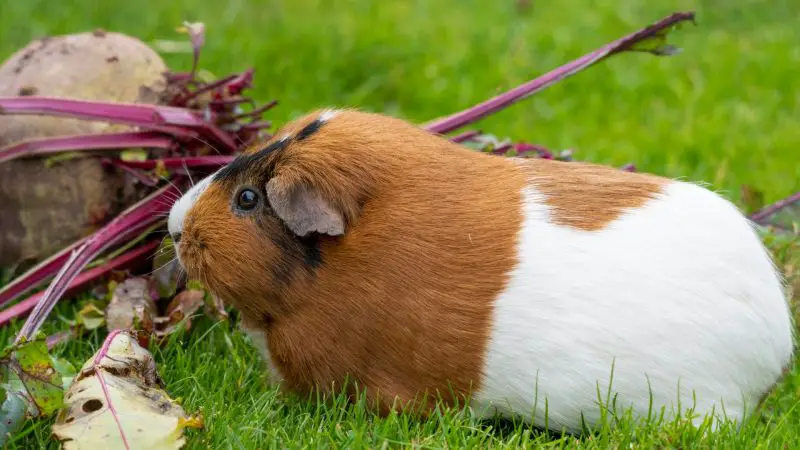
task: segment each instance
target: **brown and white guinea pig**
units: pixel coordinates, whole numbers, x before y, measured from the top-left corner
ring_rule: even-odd
[[[227,166],[193,186],[172,208],[168,222],[180,261],[189,276],[201,280],[214,293],[239,310],[245,327],[253,334],[282,387],[301,394],[355,380],[384,413],[427,396],[422,415],[439,399],[449,405],[467,398],[478,417],[518,417],[543,426],[547,411],[549,428],[580,432],[584,418],[590,426],[601,417],[600,392],[604,398],[610,381],[617,408],[631,408],[635,418],[652,412],[710,414],[744,420],[780,377],[793,355],[795,333],[780,277],[753,227],[732,203],[698,185],[586,163],[501,157],[475,152],[397,118],[351,110],[323,110],[289,123],[271,140],[252,147]]]

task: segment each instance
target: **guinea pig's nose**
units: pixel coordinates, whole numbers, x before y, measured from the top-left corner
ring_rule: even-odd
[[[182,234],[181,232],[177,232],[171,234],[172,239],[175,244],[179,243],[181,239]]]

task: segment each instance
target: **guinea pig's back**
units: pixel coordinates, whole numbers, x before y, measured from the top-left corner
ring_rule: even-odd
[[[480,390],[472,397],[478,413],[503,412],[529,415],[534,409],[536,422],[543,425],[546,396],[549,424],[578,430],[582,411],[590,424],[599,419],[598,392],[605,397],[610,380],[620,408],[632,405],[636,415],[647,415],[652,390],[653,409],[693,406],[699,414],[725,411],[729,417],[741,418],[777,380],[792,356],[793,329],[780,279],[769,256],[751,225],[731,203],[701,186],[593,165],[536,160],[520,160],[518,168],[526,173],[529,183],[523,191],[523,220],[518,243],[518,262],[504,291],[494,303],[492,327]]]

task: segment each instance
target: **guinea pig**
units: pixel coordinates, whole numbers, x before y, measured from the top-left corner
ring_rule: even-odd
[[[477,418],[518,417],[534,425],[554,430],[580,433],[584,425],[598,425],[607,392],[618,410],[642,419],[650,413],[695,414],[695,424],[710,416],[717,427],[721,419],[741,421],[750,416],[793,359],[795,335],[782,280],[753,226],[729,200],[697,184],[588,163],[505,157],[474,151],[398,118],[350,109],[327,109],[290,121],[273,137],[246,150],[232,162],[193,186],[172,206],[167,225],[184,271],[240,312],[242,324],[262,348],[275,382],[295,394],[329,393],[348,383],[374,400],[373,411],[380,415],[416,406],[421,419],[437,406],[467,405]]]

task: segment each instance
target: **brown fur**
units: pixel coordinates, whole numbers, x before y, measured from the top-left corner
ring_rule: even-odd
[[[379,411],[385,413],[397,406],[406,406],[421,394],[430,396],[422,406],[427,409],[439,395],[448,405],[479,388],[491,324],[492,304],[504,288],[517,261],[515,251],[522,221],[521,192],[530,178],[556,209],[557,221],[593,230],[656,189],[649,177],[626,174],[619,176],[602,168],[537,161],[524,162],[525,172],[510,159],[479,154],[395,118],[344,110],[305,140],[292,142],[236,176],[214,181],[186,216],[180,253],[189,276],[200,278],[212,291],[239,309],[246,327],[265,331],[273,364],[279,369],[287,389],[303,394],[353,381],[379,401]],[[269,208],[244,217],[236,214],[230,204],[240,186],[249,185],[262,190],[270,179],[283,190],[302,186],[318,193],[345,218],[345,235],[297,238]],[[284,127],[273,141],[297,132],[316,118],[317,112]],[[271,143],[249,149],[250,155]]]
[[[478,154],[395,119],[354,112],[341,112],[307,140],[293,143],[235,181],[213,183],[186,216],[181,250],[188,274],[202,279],[212,290],[241,310],[245,326],[266,331],[272,359],[290,390],[301,393],[342,385],[348,375],[372,396],[379,394],[381,412],[388,412],[396,395],[405,406],[418,395],[430,395],[428,406],[439,396],[450,403],[478,386],[491,323],[492,303],[505,286],[509,271],[514,267],[517,233],[521,225],[520,203],[524,177],[510,161]],[[229,203],[238,185],[263,183],[263,173],[289,186],[301,183],[314,188],[343,214],[346,220],[345,236],[318,238],[321,266],[310,270],[300,258],[286,257],[284,247],[275,241],[294,240],[274,215],[240,218],[232,214]],[[317,115],[312,115],[277,132],[276,139],[300,129]],[[287,267],[287,282],[269,275],[276,265]]]
[[[533,159],[524,165],[529,175],[529,182],[545,195],[545,203],[552,208],[552,219],[554,223],[589,231],[601,230],[626,211],[640,207],[661,192],[668,179],[648,174],[627,172],[608,166],[579,162],[567,162],[539,159]]]

